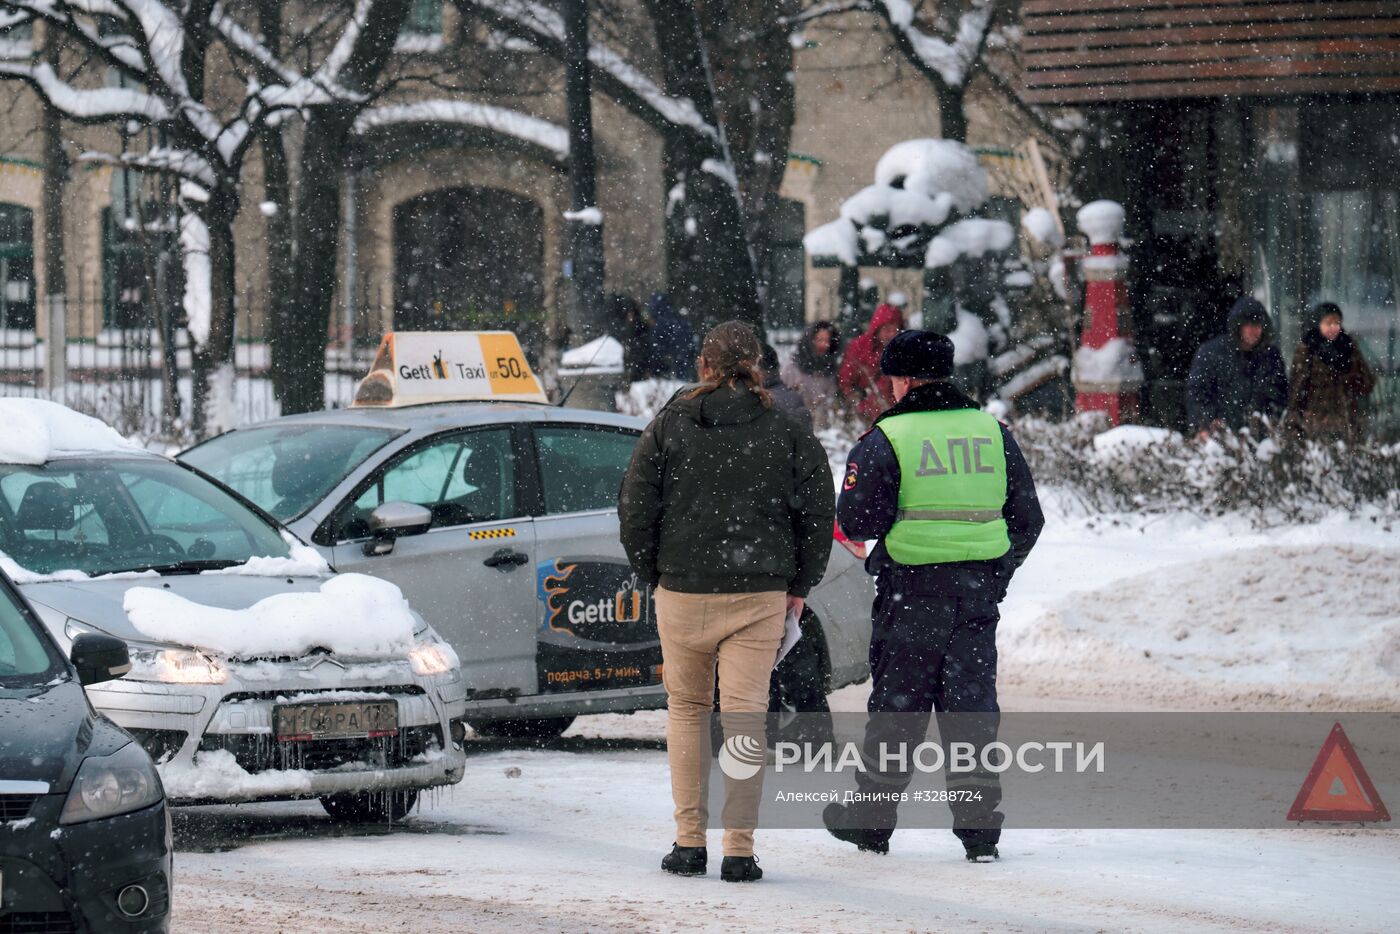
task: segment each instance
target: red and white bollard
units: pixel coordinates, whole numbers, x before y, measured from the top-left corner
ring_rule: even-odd
[[[1101,200],[1083,206],[1075,216],[1079,228],[1089,239],[1091,252],[1077,263],[1085,284],[1085,320],[1080,345],[1075,355],[1072,380],[1077,392],[1076,404],[1079,411],[1105,411],[1113,425],[1133,421],[1139,413],[1139,390],[1146,380],[1132,341],[1126,280],[1127,256],[1120,252],[1125,210],[1117,202]]]

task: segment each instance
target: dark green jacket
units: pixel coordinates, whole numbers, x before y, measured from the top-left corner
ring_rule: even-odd
[[[691,400],[684,391],[671,400],[641,435],[622,484],[619,500],[621,540],[634,570],[644,580],[676,591],[693,593],[781,591],[805,597],[824,575],[832,542],[835,494],[825,451],[810,432],[779,411],[768,408],[747,388],[724,387]]]

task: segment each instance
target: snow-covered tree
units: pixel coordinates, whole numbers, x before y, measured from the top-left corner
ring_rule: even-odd
[[[963,143],[941,139],[914,139],[894,145],[876,164],[874,183],[843,202],[839,218],[810,231],[804,239],[804,246],[816,264],[848,267],[879,266],[925,270],[921,327],[949,335],[954,341],[960,377],[968,390],[984,398],[991,390],[988,358],[1009,348],[1013,323],[1011,310],[1002,292],[1004,270],[996,258],[1016,242],[1016,231],[1004,221],[979,215],[988,197],[988,179],[974,152]]]

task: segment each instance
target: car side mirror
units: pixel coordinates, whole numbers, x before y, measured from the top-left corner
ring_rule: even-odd
[[[432,513],[427,507],[403,501],[389,501],[381,504],[372,511],[367,522],[372,538],[364,544],[364,554],[370,556],[390,554],[393,550],[395,541],[398,537],[422,534],[432,526]]]
[[[70,653],[70,659],[76,670],[81,684],[85,686],[117,679],[128,673],[132,668],[128,646],[123,640],[104,634],[90,632],[78,634],[73,641]]]

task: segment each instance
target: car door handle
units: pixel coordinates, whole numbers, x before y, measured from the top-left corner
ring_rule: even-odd
[[[500,569],[507,572],[528,562],[529,558],[525,553],[514,551],[509,548],[501,548],[496,551],[488,558],[483,561],[484,566]]]

